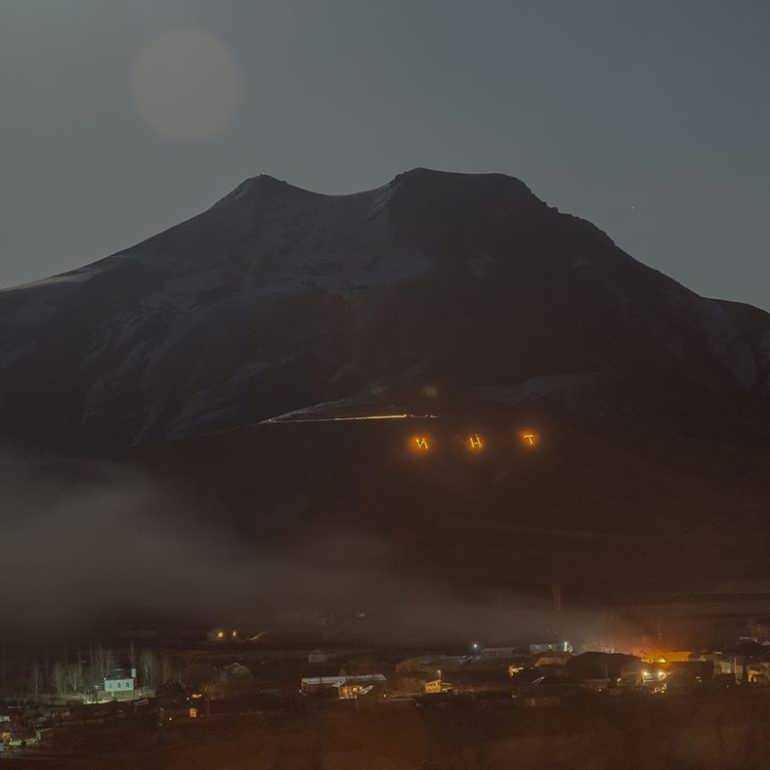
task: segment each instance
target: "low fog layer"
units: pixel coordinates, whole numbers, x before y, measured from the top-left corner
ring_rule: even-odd
[[[0,580],[5,587],[3,614],[7,626],[45,632],[79,633],[80,629],[149,617],[210,623],[235,623],[253,629],[321,630],[324,616],[366,612],[365,632],[389,641],[484,639],[488,641],[567,633],[587,636],[599,632],[590,615],[574,612],[561,614],[556,628],[554,613],[545,597],[540,603],[506,594],[457,597],[440,584],[401,576],[390,567],[393,556],[389,542],[338,532],[304,542],[300,530],[294,545],[278,553],[241,541],[214,520],[203,526],[169,488],[126,468],[106,463],[61,461],[5,451],[0,462],[4,526],[0,549]]]

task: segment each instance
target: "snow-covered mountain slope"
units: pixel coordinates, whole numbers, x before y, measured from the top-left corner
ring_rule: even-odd
[[[0,418],[6,434],[46,440],[126,445],[188,435],[259,420],[326,401],[349,398],[410,400],[430,384],[444,393],[490,395],[500,400],[566,393],[574,406],[578,385],[603,391],[621,381],[637,385],[636,395],[692,390],[734,400],[763,393],[770,348],[770,317],[754,308],[702,298],[665,276],[636,262],[589,222],[560,213],[537,198],[520,180],[497,174],[458,174],[415,169],[372,191],[342,196],[315,194],[263,175],[248,180],[204,213],[120,253],[59,277],[0,292]]]

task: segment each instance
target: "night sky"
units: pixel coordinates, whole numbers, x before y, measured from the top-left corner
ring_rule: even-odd
[[[9,286],[78,266],[130,245],[203,209],[248,176],[263,172],[320,192],[345,193],[377,186],[414,165],[462,171],[500,171],[519,177],[547,202],[592,220],[628,252],[704,294],[770,306],[767,214],[770,170],[770,105],[766,85],[770,66],[770,4],[756,0],[539,1],[395,0],[133,0],[125,4],[98,0],[4,0],[0,6],[0,286]]]

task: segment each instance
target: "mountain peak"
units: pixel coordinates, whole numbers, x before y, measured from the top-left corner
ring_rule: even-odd
[[[223,204],[246,199],[261,199],[288,194],[316,195],[314,193],[267,174],[259,174],[246,179],[227,195],[214,204],[215,209]]]
[[[441,170],[422,167],[417,167],[397,174],[392,181],[391,185],[407,184],[412,185],[428,186],[435,189],[442,188],[464,188],[468,190],[485,190],[491,193],[499,193],[506,190],[516,190],[520,193],[529,196],[533,196],[531,189],[519,178],[499,172],[460,172]]]
[[[448,194],[453,197],[461,193],[475,198],[480,194],[484,197],[502,196],[510,198],[512,193],[522,199],[536,199],[530,188],[518,178],[501,173],[491,172],[456,172],[420,167],[416,167],[398,174],[383,186],[350,194],[335,195],[312,191],[265,173],[258,174],[247,178],[232,191],[215,204],[215,206],[245,198],[258,198],[286,194],[338,198],[364,195],[388,188],[393,191],[413,190],[418,194],[441,198]]]
[[[516,177],[500,172],[467,172],[453,171],[419,166],[399,173],[394,177],[394,181],[401,179],[430,179],[471,183],[475,181],[494,180],[506,180],[514,183],[525,184]]]
[[[259,186],[264,188],[285,187],[295,187],[286,182],[286,181],[265,173],[260,173],[245,180],[245,183],[254,186]]]

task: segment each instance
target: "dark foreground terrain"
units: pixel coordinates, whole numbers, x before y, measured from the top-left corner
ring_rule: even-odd
[[[455,699],[441,705],[416,706],[410,701],[381,704],[314,704],[302,714],[252,714],[226,720],[200,720],[157,727],[126,725],[119,728],[87,728],[103,734],[89,736],[89,753],[79,754],[70,733],[70,756],[39,753],[35,758],[3,758],[3,767],[50,767],[72,770],[194,770],[292,770],[326,768],[337,770],[404,770],[451,769],[476,770],[562,768],[573,770],[693,768],[764,768],[770,766],[770,692],[762,689],[738,688],[722,692],[689,696],[603,698],[549,708],[516,707],[510,700],[491,701]]]

